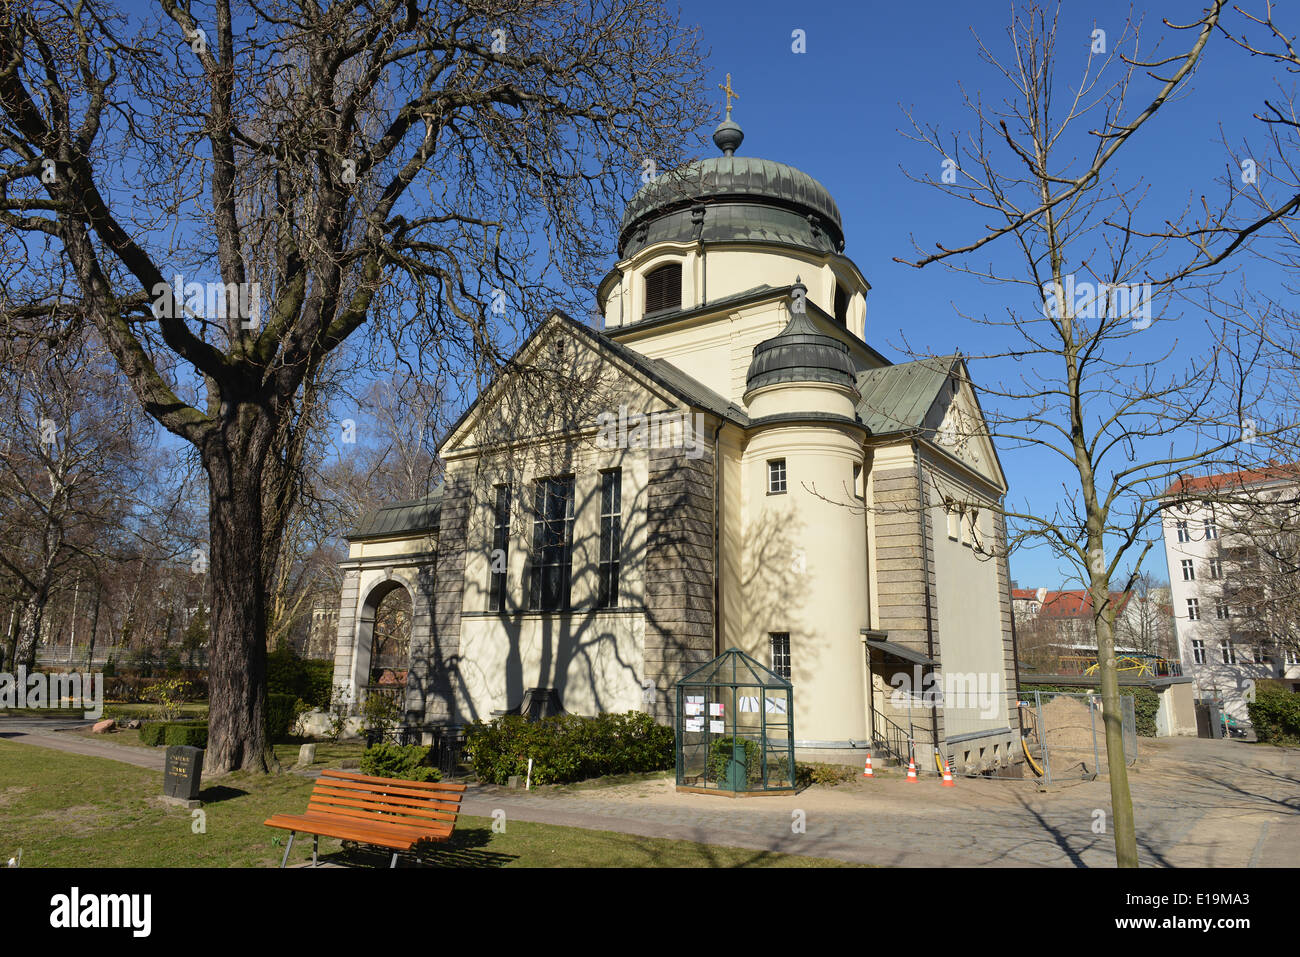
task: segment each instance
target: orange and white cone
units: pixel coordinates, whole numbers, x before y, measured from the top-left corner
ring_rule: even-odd
[[[941,758],[943,763],[943,776],[942,787],[955,787],[955,782],[951,773],[949,764],[945,758]]]
[[[906,783],[918,783],[917,774],[915,764],[913,760],[909,760]]]
[[[871,755],[868,751],[865,758],[864,770],[862,776],[868,778],[873,778],[874,774],[872,766]]]

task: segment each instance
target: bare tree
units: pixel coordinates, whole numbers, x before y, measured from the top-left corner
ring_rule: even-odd
[[[147,16],[128,18],[104,0],[83,0],[71,9],[54,0],[0,1],[0,219],[5,227],[3,259],[57,278],[65,262],[72,277],[40,292],[39,308],[86,316],[100,330],[145,410],[196,449],[208,479],[212,641],[209,768],[266,770],[272,761],[264,732],[267,580],[289,520],[317,375],[328,355],[360,331],[370,332],[375,357],[412,353],[418,371],[447,362],[481,384],[489,380],[508,332],[538,320],[545,306],[581,301],[610,242],[616,212],[644,158],[674,166],[702,113],[697,38],[653,0],[511,0],[502,3],[387,0],[323,3],[156,0]]]
[[[1011,57],[999,58],[980,41],[981,56],[1006,82],[1011,92],[994,107],[978,96],[965,98],[976,126],[964,143],[913,120],[914,138],[937,151],[940,175],[920,180],[973,204],[994,222],[975,239],[925,254],[917,247],[916,267],[937,263],[1005,286],[1029,307],[1010,306],[1004,319],[972,318],[992,328],[993,352],[976,360],[1014,371],[1009,382],[976,384],[994,440],[1057,457],[1070,475],[1055,508],[1006,507],[1012,546],[1039,543],[1070,563],[1090,595],[1103,701],[1117,863],[1128,868],[1138,864],[1132,805],[1123,753],[1115,654],[1116,593],[1129,592],[1155,539],[1151,527],[1162,506],[1157,497],[1183,468],[1225,457],[1241,433],[1236,416],[1248,363],[1222,362],[1219,351],[1196,357],[1177,347],[1169,284],[1153,289],[1147,279],[1167,252],[1168,240],[1141,241],[1133,225],[1140,205],[1140,185],[1120,181],[1114,169],[1122,147],[1147,126],[1171,97],[1180,95],[1220,20],[1223,4],[1215,1],[1195,23],[1176,28],[1195,37],[1183,52],[1158,59],[1139,46],[1140,22],[1094,34],[1081,77],[1065,91],[1056,80],[1058,20],[1033,4],[1016,8],[1010,28]],[[1015,255],[985,263],[972,261],[977,251],[992,256],[1009,244]],[[1150,93],[1133,106],[1144,71],[1155,83]]]

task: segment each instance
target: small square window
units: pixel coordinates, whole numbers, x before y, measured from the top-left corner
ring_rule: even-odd
[[[768,460],[768,494],[783,494],[787,492],[786,459]]]

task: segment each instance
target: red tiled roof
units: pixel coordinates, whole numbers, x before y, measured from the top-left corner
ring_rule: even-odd
[[[1300,462],[1280,465],[1271,465],[1259,468],[1204,476],[1184,476],[1172,483],[1166,491],[1165,495],[1173,495],[1219,489],[1229,486],[1243,487],[1274,481],[1300,481]]]
[[[1091,617],[1092,601],[1087,589],[1074,589],[1072,590],[1048,590],[1042,602],[1039,613],[1045,616],[1057,618]],[[1014,589],[1013,600],[1022,600],[1037,601],[1037,589]],[[1110,596],[1120,612],[1130,596],[1121,592],[1112,592]]]

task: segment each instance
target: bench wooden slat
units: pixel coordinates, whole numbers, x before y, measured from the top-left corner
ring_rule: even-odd
[[[455,812],[459,810],[460,799],[450,800],[428,798],[422,799],[387,793],[375,790],[364,791],[343,789],[318,784],[313,792],[313,797],[324,800],[336,799],[342,801],[350,800],[369,801],[386,804],[395,807],[413,807],[432,808]]]
[[[319,790],[325,790],[342,795],[353,794],[358,796],[371,795],[381,795],[407,799],[419,804],[438,804],[459,805],[462,796],[458,794],[420,792],[397,787],[381,788],[374,785],[361,785],[347,782],[319,781],[315,787]]]
[[[393,779],[370,776],[334,769],[325,769],[322,773],[322,778],[331,778],[392,786],[396,785],[405,788],[424,791],[424,790],[443,791],[462,793],[466,790],[466,785],[462,783],[440,782],[422,782],[399,779]]]
[[[369,809],[343,807],[332,805],[322,805],[315,802],[309,802],[307,813],[314,816],[325,817],[337,816],[372,822],[380,825],[397,824],[419,827],[426,827],[453,824],[455,817],[428,818],[404,815],[378,815]]]
[[[267,825],[283,829],[329,837],[401,850],[408,850],[423,842],[443,842],[451,836],[451,831],[439,832],[429,831],[420,833],[412,832],[408,833],[366,826],[344,819],[325,819],[312,816],[278,816],[267,821]]]
[[[437,809],[425,809],[386,805],[378,802],[334,799],[323,800],[319,795],[313,794],[309,799],[309,804],[324,814],[349,812],[363,814],[367,816],[399,819],[408,818],[417,820],[430,819],[441,821],[454,821],[458,813]]]

